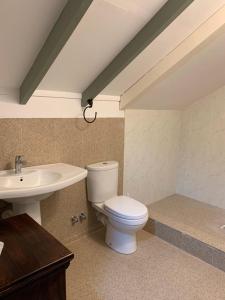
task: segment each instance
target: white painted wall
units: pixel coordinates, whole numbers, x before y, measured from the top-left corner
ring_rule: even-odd
[[[29,101],[26,105],[20,105],[19,103],[18,90],[14,89],[0,89],[0,118],[82,118],[82,110],[80,102],[81,94],[64,92],[52,91],[36,91]],[[88,110],[86,115],[91,118],[94,117],[95,110],[98,113],[97,118],[113,118],[124,117],[124,111],[119,109],[119,103],[120,97],[113,96],[109,96],[99,95],[94,102],[93,108]]]
[[[183,112],[182,121],[182,131],[180,143],[180,158],[177,181],[177,192],[184,195],[189,196],[195,199],[220,207],[225,208],[225,86],[207,97],[201,99],[189,107]]]
[[[159,200],[176,192],[176,182],[177,160],[179,147],[180,127],[180,111],[158,111],[136,110],[127,110],[125,113],[125,145],[124,178],[124,193],[146,204]]]

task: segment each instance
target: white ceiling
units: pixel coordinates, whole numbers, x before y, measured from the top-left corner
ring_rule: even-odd
[[[94,0],[88,11],[52,66],[39,86],[40,90],[55,90],[75,92],[82,92],[110,62],[115,56],[132,38],[144,25],[166,1],[158,0],[142,0],[140,5],[140,0]],[[218,9],[225,4],[225,0],[195,0],[171,25],[124,70],[102,91],[102,94],[115,95],[121,95],[164,57],[171,51]]]
[[[167,0],[94,0],[87,12],[63,49],[40,84],[38,89],[81,93],[110,62],[116,55],[133,37],[144,25],[162,6]],[[0,88],[18,88],[43,44],[67,0],[1,0],[0,5],[0,35],[1,39],[0,48]],[[206,49],[194,57],[187,63],[165,78],[140,98],[137,102],[129,106],[133,108],[151,108],[162,103],[175,107],[173,100],[180,101],[181,94],[185,94],[182,104],[186,105],[186,98],[192,99],[201,96],[203,91],[207,92],[223,82],[222,58],[223,41],[219,39],[212,44],[208,45]],[[170,26],[103,90],[101,94],[116,95],[121,95],[125,92],[174,49],[186,38],[220,8],[225,4],[225,0],[195,0]],[[193,77],[189,75],[196,71],[205,69],[205,60],[210,61],[208,72],[216,72],[211,81],[203,71],[203,76]]]
[[[82,92],[109,63],[116,55],[133,37],[144,25],[160,8],[167,0],[141,0],[141,9],[136,9],[140,4],[139,0],[128,1],[116,0],[94,0],[85,15],[56,60],[39,86],[40,89],[58,90],[76,92]],[[111,94],[116,94],[116,91]]]
[[[108,85],[102,93],[105,94],[112,94],[121,95],[140,79],[145,74],[150,70],[161,60],[173,50],[213,14],[221,7],[225,4],[224,0],[196,0],[171,24],[130,64]]]
[[[0,3],[0,78],[0,88],[18,88],[32,64],[48,35],[52,27],[59,15],[67,0],[1,0]]]
[[[127,108],[136,109],[181,109],[192,103],[200,98],[204,97],[225,84],[225,28],[220,34],[211,39],[205,46],[198,49],[184,61],[181,65],[176,68],[176,71],[170,73],[157,83],[140,95],[137,100],[128,104]]]

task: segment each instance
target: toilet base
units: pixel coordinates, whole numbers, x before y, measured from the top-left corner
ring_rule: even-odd
[[[136,232],[123,232],[119,231],[116,229],[108,222],[107,226],[106,227],[106,234],[105,241],[108,246],[117,252],[121,253],[122,254],[130,254],[136,251],[137,247]]]

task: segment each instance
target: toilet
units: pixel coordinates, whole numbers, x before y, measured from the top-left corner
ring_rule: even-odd
[[[136,251],[137,247],[136,232],[144,227],[148,219],[148,211],[146,206],[138,201],[127,196],[117,196],[118,184],[118,162],[114,161],[104,161],[86,166],[88,171],[87,182],[88,199],[92,204],[92,206],[96,211],[97,218],[106,226],[106,232],[105,241],[108,246],[117,252],[124,254],[130,254]]]

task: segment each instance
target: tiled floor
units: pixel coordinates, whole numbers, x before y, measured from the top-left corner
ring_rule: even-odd
[[[220,227],[225,224],[225,210],[221,208],[216,207],[181,195],[174,195],[154,203],[149,206],[149,214],[152,219],[171,227],[175,229],[191,236],[207,244],[223,251],[225,251],[225,229],[221,229]]]
[[[101,230],[67,245],[75,254],[75,258],[67,271],[67,288],[68,300],[139,300],[225,300],[225,273],[211,266],[146,232],[142,230],[138,235],[138,241],[139,243],[137,252],[131,255],[123,255],[116,253],[104,245],[104,232]]]

